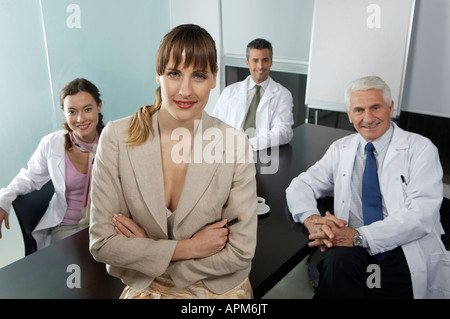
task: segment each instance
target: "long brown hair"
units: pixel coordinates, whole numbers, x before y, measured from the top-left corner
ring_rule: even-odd
[[[76,94],[82,91],[91,94],[98,106],[102,101],[99,95],[101,95],[98,89],[94,84],[87,80],[82,78],[76,78],[70,82],[61,90],[60,95],[60,105],[62,110],[64,110],[64,100],[67,96]],[[72,143],[70,138],[70,134],[71,130],[67,122],[63,123],[63,128],[68,131],[65,135],[65,149],[68,150],[72,148]],[[105,125],[102,120],[103,116],[100,112],[98,115],[99,119],[96,128],[98,134],[100,135]]]
[[[184,65],[188,66],[192,64],[196,68],[205,70],[209,67],[212,73],[215,73],[217,69],[217,53],[214,40],[206,30],[196,25],[190,24],[178,26],[172,29],[162,40],[156,55],[156,71],[158,76],[163,75],[170,58],[173,58],[176,69],[184,57]],[[151,118],[160,108],[162,103],[161,90],[159,86],[155,93],[155,97],[154,104],[141,107],[133,116],[130,123],[127,142],[131,145],[136,146],[143,144],[153,132],[152,122]],[[184,51],[185,55],[181,56]]]

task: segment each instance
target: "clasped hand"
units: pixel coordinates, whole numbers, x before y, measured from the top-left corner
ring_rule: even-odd
[[[325,216],[314,215],[307,218],[304,224],[310,233],[309,238],[312,241],[307,244],[311,247],[318,247],[323,252],[328,248],[335,246],[341,246],[352,247],[355,230],[349,227],[346,227],[347,221],[338,218],[328,212],[326,212]]]

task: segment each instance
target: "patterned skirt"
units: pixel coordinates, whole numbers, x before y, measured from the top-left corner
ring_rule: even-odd
[[[218,295],[209,290],[202,282],[198,282],[183,289],[177,289],[169,276],[165,274],[156,278],[149,287],[139,291],[134,291],[128,286],[126,286],[119,299],[197,299],[253,299],[253,293],[250,282],[248,278],[236,287],[225,293]]]

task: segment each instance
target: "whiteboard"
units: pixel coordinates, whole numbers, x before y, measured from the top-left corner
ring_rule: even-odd
[[[394,117],[398,116],[401,108],[401,99],[405,72],[414,10],[415,0],[316,0],[314,10],[307,85],[305,99],[305,103],[308,108],[345,112],[344,95],[344,90],[349,83],[357,78],[369,75],[377,75],[384,79],[391,88],[394,105]]]
[[[416,4],[416,12],[414,26],[411,38],[411,46],[404,92],[402,111],[405,111],[422,114],[450,118],[450,41],[450,30],[449,26],[450,12],[450,1],[446,0],[436,0],[432,1],[418,1]]]

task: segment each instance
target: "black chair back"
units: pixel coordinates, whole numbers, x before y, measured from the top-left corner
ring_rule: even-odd
[[[37,251],[37,245],[35,240],[32,235],[32,232],[35,228],[46,211],[50,201],[54,193],[54,188],[52,182],[50,181],[39,190],[34,191],[28,194],[19,196],[13,201],[12,205],[16,214],[23,236],[26,256],[36,251]]]
[[[444,197],[441,206],[440,211],[441,223],[444,229],[445,233],[446,234],[442,235],[442,240],[447,250],[450,250],[450,199]]]

